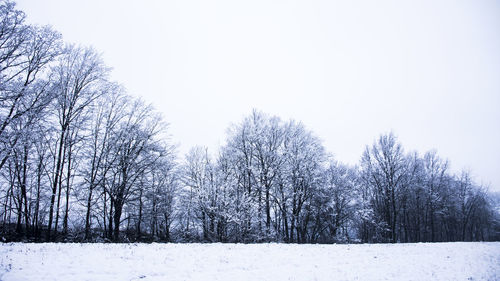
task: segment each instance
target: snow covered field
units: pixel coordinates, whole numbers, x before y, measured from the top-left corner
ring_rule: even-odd
[[[0,244],[0,280],[207,280],[500,280],[500,242],[494,243],[467,243],[344,245],[302,245],[268,244],[245,245],[241,244],[23,244],[19,243],[7,244]]]

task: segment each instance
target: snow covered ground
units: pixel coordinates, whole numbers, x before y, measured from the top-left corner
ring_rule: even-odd
[[[0,280],[207,280],[500,280],[500,242],[494,243],[447,243],[425,244],[305,245],[268,244],[245,245],[239,244],[24,244],[20,243],[0,244]]]

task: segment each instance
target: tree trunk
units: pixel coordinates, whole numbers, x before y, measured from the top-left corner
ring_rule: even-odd
[[[397,243],[396,230],[397,215],[396,208],[395,193],[394,188],[392,188],[391,193],[392,212],[392,216],[391,229],[392,234],[391,241],[393,243]]]
[[[152,203],[152,212],[151,229],[151,235],[153,238],[156,237],[157,227],[157,218],[156,201],[155,196],[153,196]]]
[[[165,222],[165,238],[167,242],[170,242],[170,224],[168,215],[165,212],[164,216]]]
[[[93,185],[91,182],[91,186],[89,190],[89,195],[87,201],[86,221],[85,226],[85,240],[88,240],[90,237],[90,219],[91,205],[93,189]],[[104,214],[104,227],[106,224],[106,220],[105,222],[106,214]],[[105,212],[106,212],[105,208],[104,211]]]
[[[285,236],[285,240],[287,243],[291,242],[290,239],[289,231],[288,220],[287,215],[285,210],[283,210],[283,224]]]
[[[57,234],[58,228],[59,216],[60,204],[62,188],[63,177],[64,169],[66,158],[66,154],[67,144],[65,143],[62,145],[64,146],[63,148],[62,161],[60,171],[58,186],[58,194],[57,201],[56,214],[55,225],[54,229]]]
[[[120,222],[122,211],[123,205],[121,202],[115,201],[114,204],[114,217],[113,215],[114,223],[114,229],[113,234],[114,240],[115,242],[119,242],[119,230]]]
[[[40,199],[41,181],[42,175],[43,157],[40,157],[39,162],[37,166],[37,185],[36,190],[37,188],[36,202],[34,216],[34,235],[36,240],[38,240],[40,232],[39,225],[39,213]]]
[[[139,238],[141,235],[141,226],[142,216],[143,208],[142,193],[143,195],[142,186],[139,192],[139,213],[137,225],[137,231],[136,229],[137,235]]]
[[[265,206],[266,210],[266,224],[268,235],[270,231],[271,221],[270,204],[270,187],[268,186],[266,186],[265,196],[266,204]]]
[[[68,222],[69,202],[70,186],[71,180],[70,182],[71,176],[71,172],[72,152],[72,145],[71,143],[69,144],[68,159],[67,171],[66,186],[66,199],[65,212],[63,222],[63,230],[64,234],[67,234],[68,230]]]
[[[103,235],[104,237],[108,237],[107,222],[107,200],[106,191],[104,191],[103,208],[103,219],[104,231]]]
[[[23,197],[18,195],[16,196],[17,198],[18,203],[17,206],[17,219],[16,232],[17,234],[21,234],[22,232],[22,215]]]
[[[3,223],[3,227],[4,231],[6,229],[8,208],[6,208],[10,205],[8,204],[10,196],[10,195],[12,188],[11,186],[7,191],[6,198],[5,196],[4,210]],[[9,221],[10,223],[10,218]],[[9,210],[10,212],[10,209]]]
[[[59,180],[59,174],[61,166],[64,140],[65,133],[65,129],[63,128],[60,138],[57,158],[56,167],[54,174],[54,179],[52,188],[51,201],[49,211],[49,218],[47,236],[47,237],[48,242],[51,238],[51,231],[53,219],[54,206],[56,193]]]
[[[109,239],[113,239],[113,218],[114,202],[110,195],[110,200],[109,217],[109,225],[108,229],[109,233],[108,235]]]
[[[27,176],[27,172],[28,152],[28,147],[26,144],[24,147],[23,163],[22,174],[22,181],[21,186],[22,194],[24,202],[24,212],[26,228],[26,234],[29,234],[29,214],[28,207],[27,192],[26,188]]]

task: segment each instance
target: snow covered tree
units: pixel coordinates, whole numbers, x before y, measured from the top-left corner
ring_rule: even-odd
[[[39,120],[40,115],[53,99],[54,93],[50,91],[51,80],[48,74],[48,67],[55,59],[60,52],[61,38],[60,34],[54,31],[49,27],[43,27],[31,26],[24,23],[25,16],[23,12],[15,9],[15,3],[3,0],[0,4],[0,169],[2,168],[21,135],[28,133],[31,124]],[[21,125],[27,130],[14,130]]]
[[[92,107],[90,113],[91,117],[84,148],[83,148],[85,157],[81,159],[84,164],[81,170],[83,177],[83,185],[80,200],[85,202],[86,213],[85,218],[85,239],[90,239],[92,222],[92,218],[97,216],[98,211],[92,207],[98,204],[98,200],[100,196],[94,197],[105,192],[102,188],[115,163],[117,155],[112,153],[113,142],[112,137],[119,123],[125,116],[125,111],[126,103],[130,100],[121,92],[123,91],[119,86],[108,87],[108,92],[100,97],[96,101],[96,106]],[[95,195],[95,191],[101,192]],[[106,221],[104,216],[103,221]]]
[[[357,176],[355,170],[335,161],[331,161],[330,165],[324,172],[324,177],[321,189],[315,197],[322,198],[322,204],[318,205],[317,216],[317,224],[319,233],[326,232],[321,239],[327,242],[341,242],[350,240],[349,232],[354,218],[354,213],[356,209],[356,199]]]
[[[158,161],[165,153],[161,141],[157,138],[165,129],[165,125],[162,121],[159,115],[156,114],[150,106],[144,105],[142,101],[136,100],[129,104],[127,109],[127,114],[119,124],[112,139],[113,145],[111,153],[116,155],[117,158],[110,174],[110,179],[104,187],[110,199],[113,213],[113,237],[115,241],[120,241],[119,233],[123,209],[124,205],[134,198],[141,189],[140,180],[144,173]]]
[[[372,195],[371,202],[374,213],[377,217],[378,222],[383,222],[387,227],[381,237],[393,243],[397,242],[397,227],[398,213],[400,209],[398,198],[403,191],[404,185],[404,180],[407,170],[407,162],[401,144],[398,143],[394,135],[391,133],[382,136],[373,144],[371,148],[367,147],[363,155],[361,165],[361,170],[363,182],[370,190]]]
[[[108,70],[104,65],[100,57],[93,49],[76,47],[69,45],[65,50],[59,61],[58,65],[54,67],[53,72],[55,82],[52,90],[56,95],[55,109],[57,121],[58,139],[52,185],[52,192],[49,215],[48,230],[48,237],[50,238],[54,213],[54,208],[56,220],[54,228],[57,233],[60,199],[63,186],[64,169],[65,161],[68,161],[67,172],[71,172],[71,165],[72,153],[71,146],[76,137],[75,133],[83,123],[79,123],[88,108],[103,92],[103,87],[107,87],[107,79]]]

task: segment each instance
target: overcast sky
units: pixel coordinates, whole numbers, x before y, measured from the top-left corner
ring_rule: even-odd
[[[422,153],[435,148],[439,155],[450,160],[454,171],[470,169],[478,183],[491,184],[491,189],[500,191],[500,1],[259,1],[201,1],[19,0],[18,7],[27,13],[29,23],[49,24],[62,33],[65,41],[92,46],[102,54],[106,64],[114,68],[111,78],[122,83],[130,93],[154,104],[170,124],[172,139],[179,144],[181,154],[196,144],[215,149],[224,142],[226,130],[230,124],[239,122],[255,108],[284,119],[292,118],[301,121],[321,139],[329,152],[342,162],[356,165],[366,144],[370,144],[382,133],[394,131],[407,151],[416,150]]]

